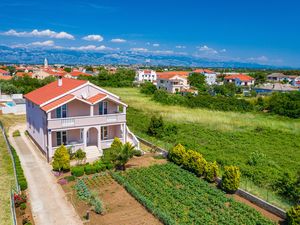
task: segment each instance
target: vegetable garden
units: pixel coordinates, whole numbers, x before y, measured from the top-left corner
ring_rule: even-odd
[[[126,172],[113,173],[114,178],[120,183],[142,204],[165,224],[250,224],[274,224],[259,213],[253,209],[243,204],[239,203],[228,197],[221,191],[215,188],[203,180],[198,178],[190,172],[184,170],[172,163],[162,165],[157,165],[146,168],[137,169],[133,169]]]

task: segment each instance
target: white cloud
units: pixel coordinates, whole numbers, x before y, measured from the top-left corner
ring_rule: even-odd
[[[159,47],[161,45],[157,43],[155,43],[151,46],[155,47]]]
[[[83,40],[92,41],[99,41],[99,42],[103,41],[104,38],[100,35],[88,35],[82,38]]]
[[[54,46],[54,41],[50,40],[42,42],[34,42],[29,45],[35,46],[48,47]]]
[[[130,51],[141,52],[146,52],[149,50],[145,48],[131,48]]]
[[[125,39],[117,38],[113,39],[111,39],[111,42],[116,43],[124,43],[127,41]]]
[[[92,45],[88,45],[86,46],[72,47],[68,48],[71,50],[86,51],[96,51],[111,50],[117,50],[119,49],[115,49],[108,47],[107,47],[103,45],[99,46]]]
[[[224,53],[228,51],[225,49],[220,50],[221,53]]]
[[[180,49],[185,49],[187,47],[182,45],[178,45],[176,46],[175,47],[175,48]]]
[[[74,36],[66,32],[62,31],[63,32],[58,32],[52,31],[48,29],[39,31],[40,30],[35,29],[30,32],[18,32],[15,30],[12,29],[1,34],[4,35],[8,36],[25,37],[46,37],[60,39],[68,39],[73,40],[75,39]]]
[[[252,57],[248,59],[248,60],[253,62],[264,63],[269,61],[269,58],[265,56],[260,56],[258,57]]]
[[[207,45],[196,47],[200,50],[199,51],[205,54],[211,55],[218,54],[218,51],[214,49],[209,47]]]

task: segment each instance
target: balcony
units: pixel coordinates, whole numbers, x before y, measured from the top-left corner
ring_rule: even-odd
[[[118,123],[122,123],[126,122],[126,113],[117,113],[115,114],[98,115],[90,116],[72,117],[48,119],[48,129],[61,129],[77,127],[92,126],[98,125],[102,125]]]

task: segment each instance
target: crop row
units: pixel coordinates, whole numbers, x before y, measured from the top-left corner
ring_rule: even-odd
[[[243,224],[247,225],[258,224],[273,224],[268,220],[252,208],[237,202],[230,198],[226,197],[225,193],[213,187],[203,180],[198,178],[190,172],[184,170],[172,163],[163,165],[156,165],[148,168],[134,169],[124,173],[113,173],[114,178],[120,183],[140,202],[151,212],[161,220],[165,224]]]

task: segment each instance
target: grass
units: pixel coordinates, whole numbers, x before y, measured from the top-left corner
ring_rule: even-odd
[[[177,106],[166,106],[153,101],[147,96],[141,94],[137,88],[109,88],[109,90],[121,97],[123,101],[129,105],[127,112],[127,123],[131,130],[139,136],[148,140],[163,148],[168,149],[172,148],[176,143],[180,143],[191,149],[199,151],[210,161],[216,160],[221,166],[226,165],[238,165],[241,169],[244,179],[256,185],[256,194],[263,198],[266,192],[282,174],[284,172],[289,172],[295,176],[300,167],[300,124],[300,120],[271,115],[267,115],[263,113],[248,113],[226,112],[212,111],[204,109],[193,109]],[[178,135],[171,137],[167,137],[159,139],[148,136],[146,132],[150,119],[152,115],[162,115],[166,124],[172,124],[178,126]],[[263,152],[266,156],[264,160],[255,166],[251,166],[247,164],[251,153],[256,151]],[[277,205],[285,209],[290,205],[274,195],[272,203]],[[255,188],[252,186],[252,193]]]
[[[9,153],[3,136],[1,131],[0,138],[0,204],[0,218],[1,224],[12,224],[12,221],[10,207],[10,193],[11,187],[15,187],[15,180],[12,161]],[[5,115],[0,115],[0,119],[4,126],[7,133],[10,126],[12,126],[19,122],[25,122],[25,116]]]

